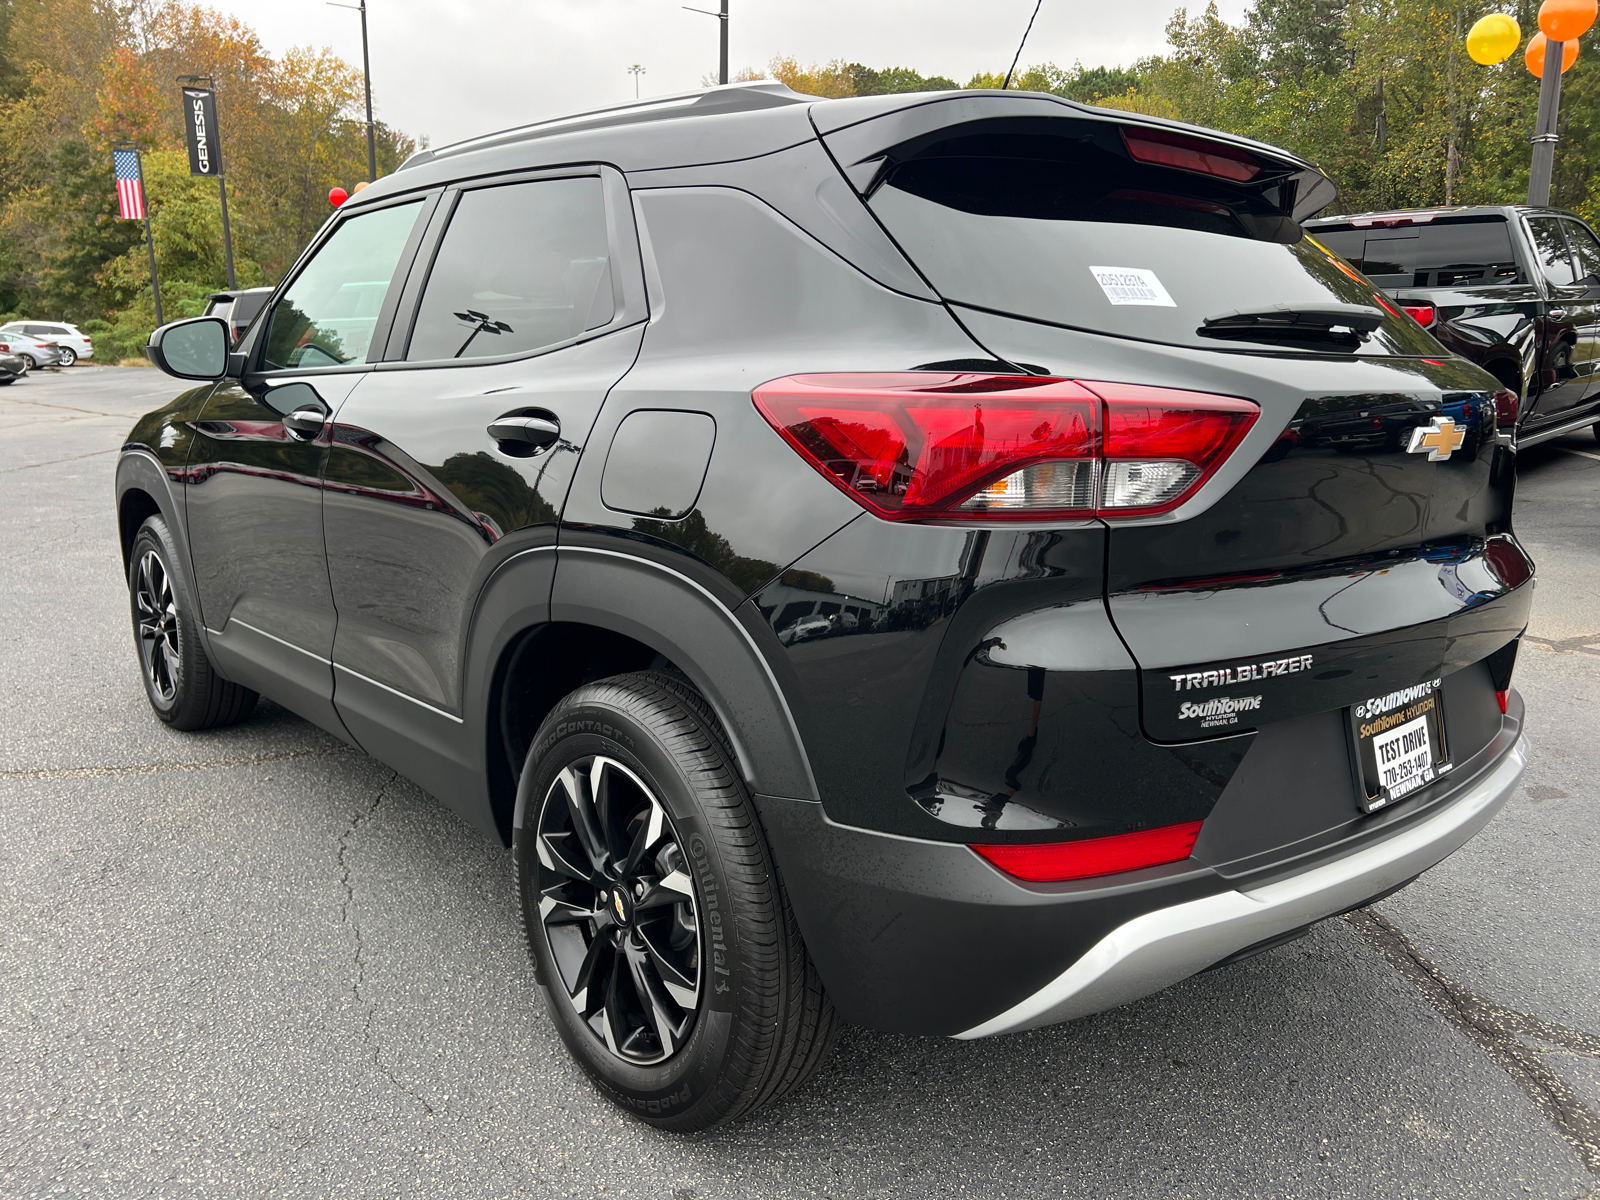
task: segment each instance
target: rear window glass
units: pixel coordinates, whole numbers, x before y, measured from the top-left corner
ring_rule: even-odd
[[[1340,305],[1378,306],[1371,288],[1308,238],[1286,214],[1293,188],[1266,170],[1244,182],[1132,160],[1111,124],[1060,120],[1061,133],[1046,136],[961,134],[933,144],[888,168],[868,203],[912,259],[947,300],[1085,330],[1172,344],[1250,350],[1255,340],[1224,340],[1202,333],[1207,321],[1242,313],[1302,311]],[[1279,340],[1259,348],[1422,356],[1441,353],[1438,344],[1408,318],[1386,311],[1380,324],[1363,339],[1340,332],[1332,339]]]
[[[1312,232],[1318,241],[1340,255],[1382,287],[1470,287],[1521,282],[1507,225],[1503,217],[1378,228],[1316,229]]]

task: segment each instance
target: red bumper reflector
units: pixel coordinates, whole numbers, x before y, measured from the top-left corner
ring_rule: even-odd
[[[1189,857],[1203,823],[1196,821],[1122,834],[1063,842],[971,846],[976,853],[1007,874],[1031,882],[1055,882],[1101,876],[1180,861]]]
[[[1497,690],[1496,695],[1500,710],[1502,714],[1507,714],[1508,694],[1508,690]]]
[[[1433,323],[1436,315],[1436,308],[1432,305],[1413,305],[1401,304],[1402,309],[1421,325],[1427,327]]]

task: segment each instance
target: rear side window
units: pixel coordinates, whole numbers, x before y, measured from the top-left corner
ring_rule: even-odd
[[[461,195],[430,271],[406,357],[412,361],[484,358],[530,352],[571,339],[610,322],[616,312],[602,180],[595,176],[512,184],[470,190]]]
[[[1381,287],[1472,287],[1519,282],[1519,272],[1511,243],[1509,227],[1502,217],[1401,225],[1390,228],[1315,229],[1315,239],[1350,262]]]
[[[1226,146],[1203,158],[1181,145],[1135,158],[1111,123],[1051,119],[1052,134],[957,130],[886,170],[868,203],[946,300],[1090,331],[1180,345],[1250,349],[1205,332],[1207,321],[1239,314],[1347,305],[1378,309],[1372,288],[1304,235],[1290,216],[1294,189],[1285,170]],[[1362,340],[1342,332],[1324,343],[1277,341],[1278,348],[1385,355],[1437,355],[1438,344],[1408,320],[1385,310],[1380,326]],[[1170,135],[1175,143],[1201,144],[1197,139]]]
[[[316,253],[274,306],[265,341],[262,366],[266,369],[325,369],[366,361],[382,304],[423,204],[419,200],[355,216],[342,223]]]
[[[1573,267],[1569,249],[1561,229],[1562,222],[1552,217],[1535,217],[1527,219],[1527,226],[1541,272],[1550,283],[1556,286],[1570,286],[1576,281],[1577,275]]]

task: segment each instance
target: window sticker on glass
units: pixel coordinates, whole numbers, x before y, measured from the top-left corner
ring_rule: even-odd
[[[1137,268],[1090,265],[1089,268],[1112,305],[1134,305],[1176,307],[1175,303],[1153,271]]]

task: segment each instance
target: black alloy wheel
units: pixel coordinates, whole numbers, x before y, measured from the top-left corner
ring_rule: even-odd
[[[175,702],[182,665],[182,651],[177,607],[171,579],[158,551],[147,547],[134,566],[133,596],[136,634],[147,686],[164,705],[171,705]]]
[[[197,612],[186,578],[171,565],[180,561],[167,523],[159,516],[151,516],[139,529],[130,548],[128,581],[133,629],[145,690],[153,710],[162,721],[178,730],[197,730],[232,723],[249,714],[258,699],[256,692],[223,679],[215,672],[199,634]]]
[[[703,960],[699,919],[687,863],[675,826],[644,780],[616,759],[593,754],[561,769],[545,796],[538,821],[539,916],[564,999],[609,1052],[632,1064],[655,1064],[673,1055],[687,1040],[698,1009]]]
[[[677,1132],[703,1131],[739,1117],[800,1087],[826,1059],[839,1028],[834,1013],[805,949],[752,802],[721,724],[703,697],[681,676],[647,672],[608,677],[578,688],[555,705],[532,740],[518,790],[513,847],[526,936],[551,1017],[568,1049],[601,1091],[620,1107],[659,1128]]]

